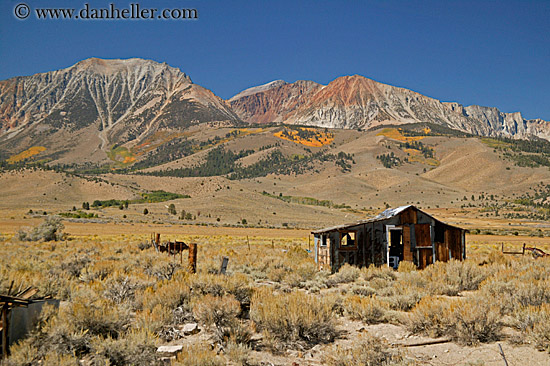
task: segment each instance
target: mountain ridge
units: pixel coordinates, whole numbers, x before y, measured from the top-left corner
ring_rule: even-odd
[[[402,123],[431,122],[477,135],[495,137],[530,138],[534,136],[550,140],[550,122],[539,119],[524,120],[520,112],[504,113],[493,107],[483,107],[478,105],[464,106],[456,102],[442,102],[437,99],[425,96],[412,90],[381,83],[359,75],[337,77],[327,85],[319,85],[312,93],[295,93],[289,96],[295,100],[293,107],[298,106],[300,108],[286,108],[278,102],[283,95],[296,84],[305,82],[301,80],[294,82],[273,86],[265,90],[256,90],[250,88],[227,100],[233,109],[245,122],[263,122],[263,115],[271,116],[276,122],[334,128],[370,128],[383,123]],[[261,113],[250,113],[260,109]]]
[[[539,119],[525,120],[520,112],[504,113],[493,107],[465,106],[455,102],[443,102],[408,89],[384,84],[359,75],[342,76],[325,85],[309,80],[300,80],[290,83],[283,80],[276,80],[244,90],[227,100],[221,99],[210,90],[194,83],[186,73],[165,63],[137,58],[123,59],[108,59],[89,58],[63,69],[0,81],[0,156],[13,156],[34,147],[39,148],[41,157],[64,164],[90,162],[101,164],[114,160],[129,164],[140,157],[125,155],[124,150],[112,155],[115,148],[131,149],[139,146],[139,154],[154,154],[156,150],[144,149],[146,145],[157,146],[182,137],[190,128],[201,129],[201,124],[241,126],[243,122],[263,124],[272,122],[325,128],[350,129],[367,129],[382,125],[394,125],[425,122],[432,123],[480,136],[528,139],[536,137],[550,140],[550,122]]]
[[[0,81],[0,138],[5,146],[22,148],[29,145],[29,139],[39,143],[69,147],[59,141],[83,132],[89,139],[100,140],[101,150],[106,151],[110,146],[123,144],[135,140],[142,140],[151,133],[163,129],[182,130],[196,123],[216,121],[239,123],[239,119],[224,101],[209,90],[193,83],[187,74],[164,63],[141,59],[109,60],[90,58],[64,69]]]

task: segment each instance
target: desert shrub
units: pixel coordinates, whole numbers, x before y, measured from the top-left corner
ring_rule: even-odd
[[[212,274],[201,274],[200,276],[196,275],[190,277],[190,283],[193,293],[197,295],[203,295],[222,296],[226,294],[230,294],[234,296],[237,301],[242,305],[249,304],[252,293],[252,288],[249,280],[245,275],[237,274],[225,276],[221,276]]]
[[[302,260],[294,264],[293,270],[284,277],[283,282],[293,287],[298,287],[303,288],[307,287],[306,283],[320,280],[322,281],[321,277],[318,277],[318,270],[316,265],[313,261],[307,260]]]
[[[191,288],[188,282],[183,278],[160,282],[156,287],[148,287],[138,295],[135,296],[139,303],[138,307],[151,310],[159,304],[169,309],[173,310],[181,306],[185,307],[191,313],[190,299],[191,301]]]
[[[534,344],[536,348],[542,351],[546,351],[550,353],[550,304],[543,304],[539,306],[530,306],[522,307],[516,310],[515,319],[515,325],[523,334],[527,334],[530,341]]]
[[[129,309],[121,305],[118,305],[105,299],[95,299],[88,296],[74,298],[66,310],[66,317],[77,329],[89,332],[92,335],[116,338],[130,327],[131,317]]]
[[[408,261],[401,261],[399,264],[398,268],[398,272],[402,272],[405,273],[416,271],[417,269],[416,265],[412,262]]]
[[[169,341],[180,338],[183,335],[179,333],[179,329],[175,329],[174,324],[182,322],[177,322],[174,315],[175,311],[173,309],[169,309],[161,304],[158,304],[151,309],[146,309],[136,312],[134,327],[138,329],[141,329],[152,332],[164,340]]]
[[[196,319],[201,323],[211,328],[214,334],[214,340],[218,343],[223,344],[227,342],[230,338],[234,339],[237,343],[248,343],[251,335],[249,331],[247,333],[237,317],[241,312],[240,303],[231,295],[227,295],[222,297],[218,297],[210,295],[206,295],[197,299],[193,308],[193,313]]]
[[[378,293],[381,298],[389,304],[391,309],[403,311],[409,311],[414,308],[419,301],[424,297],[427,296],[427,292],[420,284],[413,280],[411,282],[409,276],[413,272],[407,273],[408,277],[405,279],[395,282],[393,286],[384,290],[379,291]]]
[[[114,303],[119,304],[126,302],[132,305],[135,299],[135,292],[141,285],[133,279],[130,278],[126,275],[119,275],[121,274],[111,277],[105,282],[103,295],[108,299],[112,300]]]
[[[491,267],[481,267],[470,261],[460,261],[452,259],[448,262],[437,262],[429,266],[422,272],[422,276],[427,282],[428,291],[432,294],[437,295],[445,295],[456,296],[460,291],[471,290],[477,290],[480,284],[492,274]]]
[[[330,350],[326,352],[323,361],[327,366],[380,366],[405,365],[403,358],[397,350],[391,348],[387,342],[377,337],[372,336],[368,335],[360,335],[354,342],[352,346],[348,347],[333,346]]]
[[[148,366],[163,365],[156,353],[155,337],[150,333],[142,331],[131,331],[116,339],[109,337],[105,338],[97,337],[92,340],[92,365],[97,366],[109,365],[118,366],[132,365],[139,366]]]
[[[90,257],[86,255],[74,255],[73,257],[61,263],[60,270],[74,277],[79,277],[82,271],[91,261]]]
[[[267,277],[270,281],[277,282],[282,282],[283,280],[291,271],[290,267],[282,266],[277,266],[275,267],[269,268],[267,272]]]
[[[328,278],[327,283],[330,287],[341,283],[346,283],[355,282],[359,277],[362,271],[358,267],[350,265],[346,263],[339,270],[339,271]]]
[[[49,216],[37,227],[26,231],[24,230],[19,230],[17,234],[17,238],[22,241],[44,241],[61,240],[64,236],[63,232],[64,226],[62,223],[60,218],[55,216]]]
[[[77,366],[81,365],[78,359],[74,355],[66,354],[59,354],[54,352],[50,352],[44,356],[43,361],[43,365],[70,366]]]
[[[519,278],[521,274],[514,271],[517,277],[509,279],[508,275],[496,276],[484,282],[481,287],[481,293],[485,298],[492,299],[500,299],[496,303],[500,307],[500,311],[504,314],[510,314],[514,313],[516,309],[528,306],[538,306],[550,303],[550,280],[539,280],[531,278]]]
[[[146,250],[152,247],[152,246],[151,242],[146,240],[147,241],[143,241],[139,242],[137,246],[140,251]]]
[[[356,320],[360,320],[366,323],[371,324],[382,322],[389,307],[387,303],[379,299],[374,295],[367,297],[363,297],[355,295],[347,297],[344,301],[344,308],[349,317]]]
[[[475,344],[481,342],[490,342],[498,339],[502,328],[501,317],[499,310],[495,305],[491,305],[486,299],[448,299],[442,298],[426,297],[418,303],[409,316],[408,329],[414,333],[425,333],[433,337],[447,336],[461,343],[468,344]]]
[[[287,251],[286,256],[287,257],[293,260],[306,259],[309,255],[306,250],[301,248],[300,246],[294,245]]]
[[[430,335],[432,337],[439,337],[445,335],[450,326],[450,319],[443,317],[444,312],[446,314],[449,312],[450,300],[443,298],[429,296],[421,300],[412,311],[409,315],[408,329],[413,333],[422,333]]]
[[[225,348],[225,354],[227,359],[237,366],[244,366],[248,365],[248,361],[251,350],[249,346],[241,343],[229,342]]]
[[[499,339],[502,326],[501,315],[497,307],[491,304],[485,299],[476,299],[460,300],[450,308],[450,312],[449,316],[453,325],[452,329],[454,338],[461,343],[468,344],[475,344],[481,342],[491,342]]]
[[[38,364],[62,366],[79,366],[80,364],[78,360],[74,355],[66,354],[59,354],[53,351],[51,351],[43,355],[40,354],[37,348],[27,343],[17,344],[11,348],[11,356],[6,360],[4,360],[2,364],[6,366],[32,366]]]
[[[309,346],[332,341],[336,335],[336,331],[332,313],[332,304],[325,299],[319,299],[312,295],[305,294],[301,292],[293,292],[286,294],[277,294],[267,287],[256,290],[252,298],[250,314],[251,318],[260,329],[266,332],[268,336],[273,338],[278,342],[291,346]]]
[[[386,282],[390,282],[396,280],[397,276],[393,269],[387,266],[382,266],[378,267],[374,265],[370,265],[369,267],[365,267],[361,269],[361,275],[364,280],[369,282],[378,279],[382,280]]]
[[[350,288],[350,292],[356,295],[366,296],[370,296],[375,294],[377,292],[372,288],[363,284],[355,284]]]
[[[201,344],[185,345],[181,352],[177,355],[176,359],[172,364],[172,366],[222,366],[226,365],[226,361],[207,345]]]

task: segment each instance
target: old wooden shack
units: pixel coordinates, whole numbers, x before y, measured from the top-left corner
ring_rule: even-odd
[[[374,218],[350,224],[331,227],[320,230],[313,231],[315,260],[320,269],[325,269],[335,272],[345,263],[358,266],[381,265],[388,265],[396,269],[401,261],[411,261],[421,270],[434,261],[447,261],[452,258],[462,260],[466,258],[465,243],[465,234],[467,230],[443,223],[412,205],[410,205],[386,210]]]

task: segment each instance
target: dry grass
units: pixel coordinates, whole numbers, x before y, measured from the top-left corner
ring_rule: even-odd
[[[59,310],[46,310],[38,329],[14,349],[8,365],[54,364],[73,365],[81,359],[96,364],[155,364],[158,360],[154,348],[162,343],[182,338],[181,324],[198,321],[211,343],[178,358],[176,364],[188,365],[247,364],[255,347],[272,350],[305,349],[321,344],[330,344],[342,336],[336,329],[341,319],[355,319],[367,324],[386,322],[406,324],[411,332],[451,338],[459,343],[472,344],[504,339],[501,330],[503,325],[517,328],[538,349],[549,350],[550,260],[507,257],[498,254],[497,248],[485,247],[469,253],[473,259],[463,262],[438,263],[421,272],[403,264],[398,272],[386,267],[357,268],[345,265],[336,275],[317,271],[311,255],[299,247],[304,238],[277,238],[273,246],[271,239],[254,237],[249,248],[245,237],[189,235],[182,240],[199,243],[198,274],[189,274],[177,258],[157,253],[151,248],[139,248],[146,236],[126,235],[86,236],[60,242],[21,241],[11,238],[0,243],[0,291],[6,292],[13,279],[15,289],[35,285],[42,295],[49,294],[66,302]],[[325,362],[336,365],[359,364],[370,358],[351,348],[341,348],[337,357]],[[216,275],[223,255],[230,258],[227,276]],[[249,342],[255,330],[265,334],[261,341]],[[391,355],[388,365],[404,362]],[[476,263],[481,257],[489,263],[481,267]],[[223,351],[213,352],[210,345],[222,347]]]
[[[259,328],[265,332],[267,337],[277,342],[276,346],[283,344],[290,347],[310,347],[316,344],[330,342],[337,336],[332,310],[332,305],[329,301],[299,292],[294,292],[287,294],[281,294],[267,288],[260,288],[254,294],[251,305],[251,318]]]
[[[351,347],[344,348],[338,347],[332,347],[326,354],[324,361],[328,366],[354,366],[358,365],[363,366],[395,366],[407,364],[398,350],[392,349],[387,342],[379,338],[368,335],[361,335],[354,343]]]
[[[353,295],[347,297],[344,301],[344,308],[346,313],[351,319],[360,320],[368,324],[372,324],[384,322],[386,313],[389,309],[389,304],[386,302],[379,299],[374,295],[365,297]]]
[[[500,339],[502,326],[501,315],[497,306],[489,303],[484,299],[455,299],[427,297],[418,303],[409,316],[409,328],[412,333],[424,333],[434,337],[439,337],[443,336],[448,337],[462,343],[470,345],[482,342],[488,342]]]

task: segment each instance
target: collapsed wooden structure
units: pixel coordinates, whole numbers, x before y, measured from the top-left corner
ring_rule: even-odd
[[[39,316],[44,304],[49,303],[55,306],[59,306],[59,301],[46,297],[35,299],[30,299],[39,292],[36,288],[28,287],[26,289],[12,292],[13,284],[13,280],[7,294],[0,294],[0,307],[1,313],[0,322],[1,344],[1,359],[6,358],[9,353],[9,347],[18,340],[24,338],[29,331],[33,328]]]
[[[524,244],[523,242],[522,250],[521,252],[507,251],[504,250],[504,243],[502,243],[502,248],[501,250],[503,254],[521,255],[525,255],[527,253],[531,253],[531,254],[535,259],[544,257],[549,256],[550,256],[550,254],[545,252],[541,249],[536,247],[537,246],[531,247],[527,247],[525,242]]]
[[[356,266],[385,265],[397,268],[401,261],[411,261],[420,269],[425,268],[428,264],[453,259],[462,260],[466,259],[465,236],[467,230],[443,223],[412,205],[392,209],[388,209],[372,219],[359,221],[348,225],[341,225],[313,231],[315,260],[318,265],[319,269],[325,269],[335,272],[345,263]]]
[[[175,242],[168,241],[161,244],[160,237],[161,233],[153,233],[151,236],[151,243],[157,252],[166,253],[172,255],[180,254],[180,263],[183,263],[183,250],[189,250],[188,257],[188,268],[191,273],[196,273],[197,251],[197,243],[190,243],[189,245],[182,241],[173,241]]]

